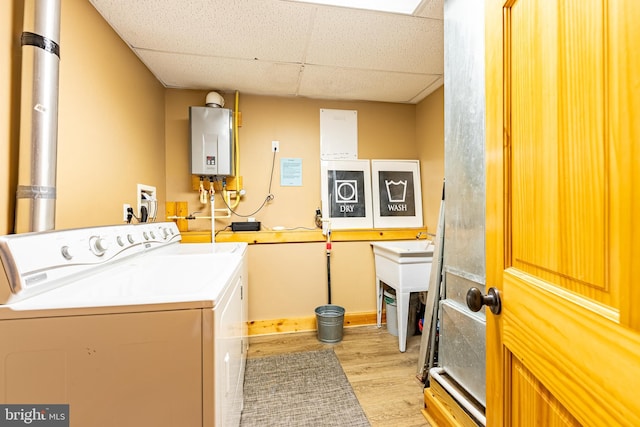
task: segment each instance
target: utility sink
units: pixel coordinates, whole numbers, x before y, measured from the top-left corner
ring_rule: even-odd
[[[401,241],[390,241],[370,242],[373,249],[376,275],[377,315],[377,326],[381,327],[383,287],[382,283],[386,284],[396,290],[399,348],[402,353],[406,350],[406,337],[410,292],[422,292],[428,290],[434,247],[433,243],[428,240],[403,240]]]
[[[404,241],[390,241],[372,242],[376,272],[376,276],[388,285],[393,286],[396,290],[400,289],[411,292],[427,291],[434,248],[433,242],[426,240],[408,240]]]
[[[434,246],[432,242],[428,240],[402,240],[400,241],[388,241],[372,242],[371,244],[374,249],[374,254],[378,254],[385,257],[398,262],[403,262],[400,258],[422,258],[429,260],[424,262],[431,262],[430,258],[432,258],[434,250]],[[416,260],[407,261],[405,262],[415,262]]]

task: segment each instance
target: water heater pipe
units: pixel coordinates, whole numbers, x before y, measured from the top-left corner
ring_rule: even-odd
[[[234,156],[234,168],[233,166],[234,173],[233,177],[235,178],[236,186],[237,196],[232,205],[230,199],[231,199],[225,185],[223,183],[222,194],[226,205],[232,211],[236,209],[240,202],[241,197],[244,192],[243,189],[237,188],[239,182],[238,178],[239,174],[240,160],[238,122],[239,96],[239,92],[235,91],[235,101],[233,121]]]
[[[43,231],[55,229],[56,174],[57,150],[59,70],[60,50],[60,0],[26,0],[24,4],[24,21],[21,39],[22,49],[20,136],[15,232]]]
[[[234,145],[235,150],[234,162],[235,160],[234,174],[236,178],[239,176],[240,159],[239,134],[239,91],[236,91],[235,94],[234,117]],[[239,202],[239,197],[236,203],[236,206]],[[242,190],[237,188],[238,191]]]
[[[239,185],[238,175],[239,177],[240,158],[238,122],[239,100],[239,93],[237,90],[235,93],[234,118],[233,122],[234,144],[234,174],[236,185]],[[235,210],[235,208],[239,205],[241,197],[242,189],[236,188],[237,192],[237,196],[232,206],[227,204],[231,210]],[[225,188],[224,192],[223,197],[225,197],[225,201],[229,201],[230,198],[227,197],[227,193]]]

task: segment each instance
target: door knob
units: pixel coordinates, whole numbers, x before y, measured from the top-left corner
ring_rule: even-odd
[[[484,305],[488,306],[493,314],[499,315],[501,311],[501,301],[499,291],[493,287],[489,288],[487,295],[482,295],[482,292],[477,288],[474,287],[469,289],[466,295],[466,302],[469,309],[475,312],[479,311],[482,307]]]

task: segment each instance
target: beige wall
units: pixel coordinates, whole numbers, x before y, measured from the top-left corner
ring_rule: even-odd
[[[239,95],[239,110],[242,114],[242,126],[239,131],[241,158],[240,173],[243,177],[247,195],[236,210],[242,214],[252,213],[259,207],[267,194],[272,161],[271,140],[280,140],[280,151],[277,155],[272,187],[275,199],[261,211],[252,215],[266,227],[313,227],[314,210],[320,205],[319,109],[324,108],[358,110],[358,156],[364,159],[420,159],[423,172],[424,214],[436,224],[441,191],[443,139],[442,89],[417,106],[413,105],[366,102],[344,102],[245,95]],[[327,263],[324,243],[287,243],[249,246],[250,266],[249,315],[251,320],[288,319],[313,316],[315,307],[326,303],[327,281]],[[167,90],[166,105],[167,201],[188,201],[190,212],[201,211],[203,216],[209,214],[209,207],[198,203],[198,193],[191,189],[188,131],[188,106],[204,104],[206,91]],[[375,272],[371,247],[367,242],[334,242],[331,262],[332,302],[344,306],[348,312],[375,312],[374,282]],[[279,159],[291,157],[303,159],[303,187],[280,187]],[[210,230],[209,220],[189,221],[189,230]],[[225,107],[234,109],[234,94],[225,94]],[[216,230],[224,228],[230,221],[217,221]],[[243,221],[236,215],[231,221]]]
[[[290,227],[314,227],[315,209],[321,206],[320,192],[319,121],[321,108],[358,110],[358,154],[360,158],[417,159],[415,105],[362,102],[342,102],[307,99],[258,96],[239,94],[239,110],[242,114],[242,126],[239,130],[240,151],[241,155],[240,170],[247,193],[236,211],[244,215],[252,213],[259,208],[267,195],[273,158],[271,140],[280,140],[280,151],[276,156],[272,187],[271,191],[275,197],[263,210],[253,216],[265,227],[281,226]],[[208,212],[209,206],[198,203],[198,193],[191,190],[189,148],[188,109],[189,105],[203,105],[207,92],[168,89],[167,94],[167,119],[166,123],[167,153],[167,201],[188,201],[190,212],[197,211]],[[280,158],[301,158],[303,166],[303,185],[299,187],[280,187]],[[209,221],[190,221],[190,230],[210,229]],[[234,94],[226,94],[224,107],[234,109]],[[230,221],[219,221],[216,230],[223,228]],[[243,221],[242,217],[234,217],[232,221]]]
[[[416,106],[416,128],[418,157],[421,161],[424,223],[430,233],[435,233],[437,228],[444,175],[444,87],[442,86]]]
[[[86,0],[64,0],[62,4],[58,162],[58,194],[56,228],[118,223],[122,221],[122,203],[136,204],[136,183],[156,186],[160,201],[165,198],[164,110],[164,88]]]
[[[157,185],[159,197],[164,201],[165,187],[164,115],[164,88],[104,21],[87,0],[64,0],[61,9],[61,50],[59,96],[56,229],[121,223],[123,203],[135,204],[136,183]],[[18,119],[11,115],[10,106],[19,101],[19,70],[17,76],[11,74],[11,60],[19,66],[20,58],[19,34],[22,30],[20,20],[14,31],[10,32],[12,15],[21,13],[23,1],[1,1],[0,12],[0,34],[3,42],[0,83],[3,87],[0,97],[0,148],[2,152],[0,168],[0,233],[5,234],[13,230],[15,187],[17,183]]]

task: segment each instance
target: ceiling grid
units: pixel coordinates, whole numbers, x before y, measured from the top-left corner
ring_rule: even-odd
[[[234,91],[250,94],[344,100],[355,100],[406,103],[417,103],[442,85],[444,65],[443,0],[423,0],[413,15],[371,11],[288,0],[161,0],[132,2],[128,0],[90,0],[92,4],[164,86],[174,88]]]

